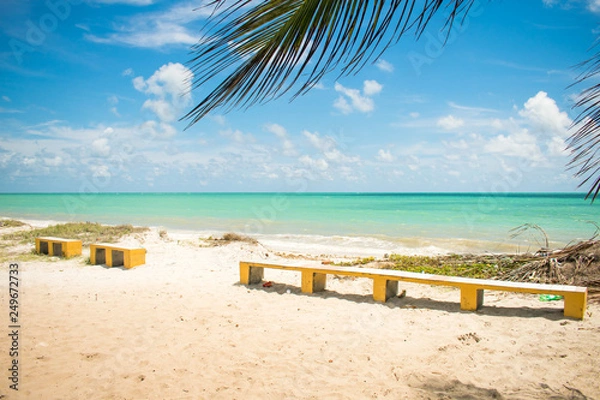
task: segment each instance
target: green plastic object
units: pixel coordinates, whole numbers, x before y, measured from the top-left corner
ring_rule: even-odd
[[[563,299],[563,296],[559,295],[542,294],[539,298],[541,302],[542,301],[546,302],[551,301],[555,301]]]

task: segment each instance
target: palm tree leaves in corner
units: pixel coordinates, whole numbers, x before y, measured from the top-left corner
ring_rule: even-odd
[[[344,76],[357,72],[368,62],[376,60],[385,50],[411,31],[419,38],[436,14],[446,12],[443,27],[449,34],[453,24],[461,21],[480,0],[271,0],[267,1],[247,0],[210,0],[203,6],[215,8],[203,38],[192,50],[191,68],[195,75],[193,89],[202,87],[210,92],[183,118],[189,121],[190,127],[215,109],[245,108],[257,103],[263,103],[283,95],[299,83],[292,99],[307,92],[327,73],[337,70]],[[579,169],[574,175],[582,179],[580,186],[593,183],[585,199],[591,197],[593,201],[600,192],[600,83],[582,91],[580,99],[575,106],[584,108],[573,124],[578,127],[569,140],[572,157],[569,167]],[[585,70],[577,82],[585,81],[600,74],[600,52],[583,64]],[[224,72],[225,78],[213,88],[208,87]]]
[[[594,201],[600,192],[600,83],[596,83],[581,92],[579,97],[574,106],[583,109],[572,124],[572,129],[576,129],[569,139],[568,146],[571,150],[572,158],[568,166],[572,169],[579,169],[574,175],[582,179],[581,186],[591,183],[591,187],[587,194],[586,199],[590,197]],[[584,70],[574,84],[598,78],[600,74],[600,51],[579,66]]]
[[[225,6],[226,0],[213,0],[206,7],[214,6],[217,10],[207,28],[207,33],[198,45],[193,48],[192,70],[196,75],[194,89],[206,85],[222,72],[234,70],[184,117],[193,125],[214,109],[244,107],[274,99],[289,91],[297,82],[301,81],[295,97],[307,92],[327,73],[339,68],[341,77],[359,71],[368,61],[374,60],[387,48],[412,29],[418,37],[438,11],[445,10],[448,14],[444,26],[449,32],[456,18],[467,13],[476,0],[382,0],[375,1],[355,0],[276,0],[257,2],[251,0],[237,1]]]

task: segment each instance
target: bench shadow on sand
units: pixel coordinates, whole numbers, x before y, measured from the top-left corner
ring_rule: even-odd
[[[395,297],[390,299],[385,303],[375,302],[371,294],[364,295],[358,294],[341,293],[334,291],[326,290],[322,292],[314,293],[302,293],[300,287],[292,285],[283,284],[272,282],[272,286],[268,287],[264,287],[260,284],[243,285],[238,282],[236,286],[244,287],[250,290],[261,291],[275,295],[296,295],[316,297],[325,299],[332,298],[343,300],[356,303],[365,303],[387,307],[391,309],[419,309],[441,311],[452,313],[471,313],[475,315],[497,316],[502,317],[537,318],[545,318],[552,321],[571,319],[564,316],[562,308],[550,307],[544,307],[541,302],[539,307],[508,307],[495,304],[486,304],[485,300],[482,308],[475,312],[461,310],[459,301],[458,292],[456,301],[449,301],[426,298],[427,297],[412,297],[409,295],[402,297]],[[290,293],[286,293],[289,289]]]

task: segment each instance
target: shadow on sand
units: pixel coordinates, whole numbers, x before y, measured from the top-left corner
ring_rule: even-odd
[[[287,294],[288,289],[291,293],[298,295],[316,297],[325,299],[332,298],[343,300],[356,303],[362,303],[375,304],[388,307],[392,309],[405,309],[409,308],[434,310],[455,313],[472,313],[475,315],[481,315],[507,317],[532,318],[545,318],[549,320],[556,321],[570,318],[563,316],[563,308],[537,307],[533,308],[527,307],[506,307],[495,305],[486,305],[485,302],[482,308],[475,312],[461,310],[459,301],[457,296],[457,301],[448,301],[436,300],[428,298],[417,298],[409,296],[391,298],[385,303],[375,302],[370,294],[369,295],[349,294],[326,290],[322,292],[314,293],[302,293],[300,287],[272,282],[272,286],[263,288],[262,284],[243,285],[238,282],[234,285],[244,287],[250,290],[262,291],[276,295],[282,295]]]

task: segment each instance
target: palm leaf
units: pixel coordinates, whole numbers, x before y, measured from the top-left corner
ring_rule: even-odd
[[[376,60],[382,52],[412,30],[418,39],[440,9],[448,12],[443,29],[450,31],[455,20],[468,12],[476,0],[278,0],[262,1],[256,6],[252,0],[237,1],[225,6],[226,0],[214,0],[208,4],[217,8],[201,41],[192,50],[194,55],[190,63],[195,76],[194,89],[209,86],[218,75],[226,74],[223,80],[206,95],[183,119],[190,120],[189,127],[217,108],[222,108],[226,111],[268,101],[283,95],[298,84],[292,99],[308,91],[327,73],[338,69],[341,77],[357,72],[368,62]]]
[[[234,108],[243,108],[277,98],[296,86],[292,99],[308,91],[328,73],[338,69],[340,77],[357,72],[368,62],[376,60],[386,49],[411,31],[418,39],[437,13],[445,9],[447,13],[443,27],[449,33],[458,17],[465,17],[477,0],[264,0],[257,4],[256,0],[229,1],[225,0],[212,0],[206,6],[216,8],[206,28],[207,33],[192,50],[191,68],[195,75],[193,88],[208,90],[208,94],[190,111],[183,117],[193,125],[213,110],[221,108],[226,112]],[[567,167],[578,171],[574,175],[582,180],[579,186],[592,184],[586,197],[594,200],[600,192],[600,83],[583,90],[575,106],[584,108],[571,126],[575,131],[567,143],[573,156]],[[584,69],[576,84],[600,76],[600,51],[581,65]],[[210,87],[213,81],[219,81],[221,74],[226,75],[215,87]]]
[[[593,84],[592,86],[582,91],[574,106],[582,109],[578,116],[574,121],[571,128],[575,130],[569,139],[568,146],[571,150],[572,158],[568,165],[569,169],[577,169],[575,176],[581,179],[580,187],[591,183],[586,199],[591,198],[593,202],[600,192],[600,84]],[[600,74],[600,52],[578,66],[584,70],[573,85],[592,79],[597,79]],[[596,44],[600,42],[599,38]]]

